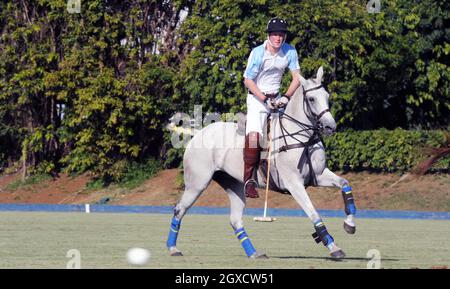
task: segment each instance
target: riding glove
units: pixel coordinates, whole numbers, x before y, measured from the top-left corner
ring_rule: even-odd
[[[275,106],[276,108],[281,109],[279,108],[284,108],[288,103],[290,99],[288,96],[284,95],[282,97],[277,100],[276,99]]]

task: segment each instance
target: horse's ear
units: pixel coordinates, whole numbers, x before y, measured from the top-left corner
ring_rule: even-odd
[[[323,67],[322,66],[318,69],[317,73],[316,80],[319,84],[320,83],[322,82],[323,74]]]
[[[306,79],[299,73],[297,73],[298,80],[299,80],[302,85],[304,85],[306,83]]]

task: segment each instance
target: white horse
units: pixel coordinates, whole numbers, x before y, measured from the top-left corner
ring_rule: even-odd
[[[321,240],[328,250],[332,258],[339,259],[345,257],[345,253],[336,245],[308,196],[305,185],[332,186],[341,188],[347,216],[344,222],[344,229],[352,235],[355,231],[355,225],[353,219],[356,209],[348,181],[332,172],[326,167],[325,150],[320,136],[321,132],[330,135],[335,131],[336,123],[330,112],[328,104],[328,94],[322,85],[323,70],[320,66],[315,79],[305,79],[298,74],[301,84],[282,113],[272,114],[271,131],[272,141],[270,174],[272,184],[276,184],[276,190],[288,192],[292,195],[313,223],[315,230],[313,237],[318,244]],[[171,256],[179,256],[183,255],[175,246],[182,218],[213,179],[223,187],[230,199],[230,222],[248,257],[253,258],[266,258],[267,256],[255,250],[244,228],[242,218],[246,202],[243,187],[243,156],[244,136],[238,133],[238,124],[231,122],[217,122],[209,125],[200,131],[191,139],[186,148],[183,161],[185,190],[180,200],[175,207],[167,244]],[[264,186],[265,176],[258,170],[257,178],[259,187]]]

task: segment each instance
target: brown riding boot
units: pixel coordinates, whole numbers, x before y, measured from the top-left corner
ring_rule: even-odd
[[[246,197],[251,198],[258,198],[259,195],[256,189],[257,184],[255,180],[252,179],[254,169],[258,168],[260,157],[260,151],[261,149],[259,141],[259,134],[256,132],[251,132],[245,136],[245,146],[243,151],[244,165],[244,189]]]

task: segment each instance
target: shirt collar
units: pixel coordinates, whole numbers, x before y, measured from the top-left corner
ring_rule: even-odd
[[[278,50],[276,54],[273,55],[266,49],[267,45],[270,45],[268,40],[266,39],[263,44],[264,45],[264,49],[265,53],[274,57],[280,55],[281,55],[281,53],[283,48],[284,42],[282,45],[279,50]]]

